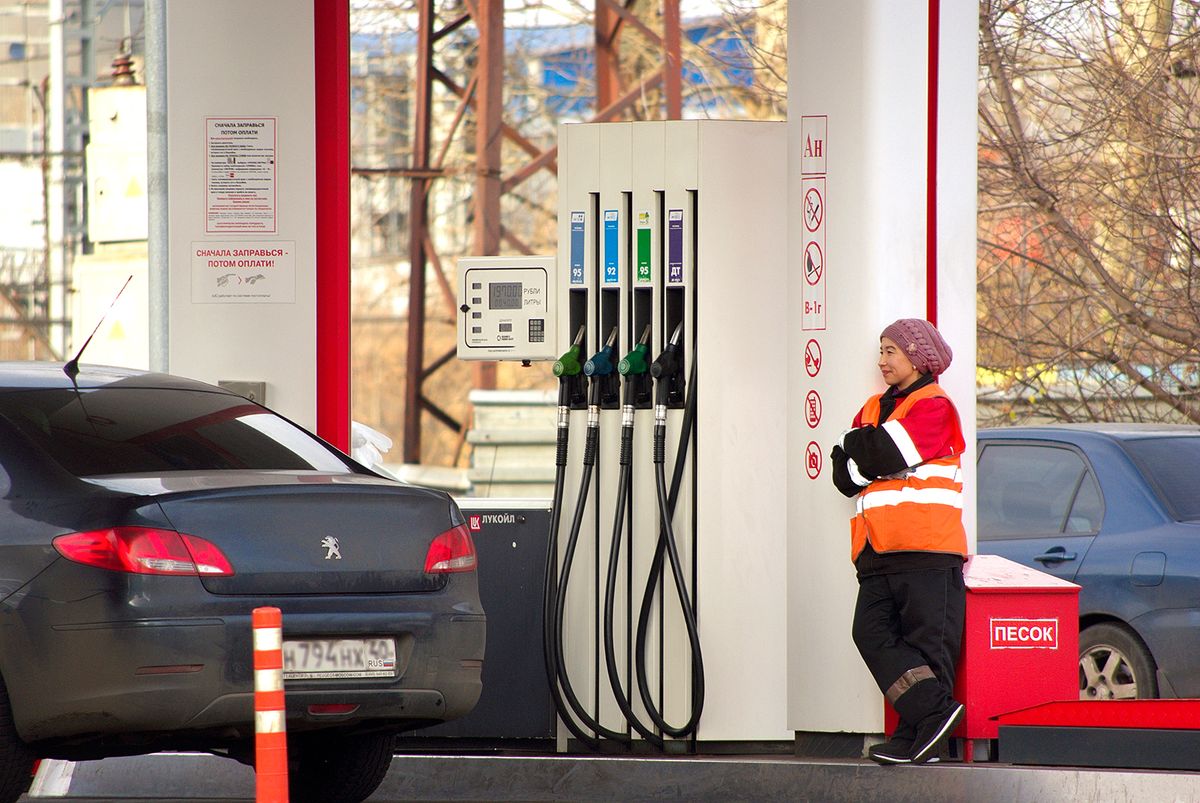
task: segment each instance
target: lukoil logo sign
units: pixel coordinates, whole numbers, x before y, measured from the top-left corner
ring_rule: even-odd
[[[989,622],[991,649],[1058,649],[1058,618],[1035,619],[1013,618],[992,618]]]

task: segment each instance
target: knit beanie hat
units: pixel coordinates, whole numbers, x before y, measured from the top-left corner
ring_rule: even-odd
[[[952,359],[952,350],[934,326],[926,320],[913,318],[898,320],[887,326],[879,336],[889,338],[902,349],[919,372],[940,375],[949,367]]]

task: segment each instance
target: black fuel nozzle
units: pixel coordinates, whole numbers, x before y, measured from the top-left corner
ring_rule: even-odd
[[[651,326],[646,326],[638,343],[619,363],[617,367],[619,374],[625,378],[625,405],[640,409],[651,407],[651,389],[648,342]]]
[[[614,359],[614,346],[619,330],[614,326],[604,346],[584,364],[583,371],[586,376],[591,377],[592,385],[592,402],[606,409],[619,405],[619,377],[616,373]]]
[[[553,373],[560,380],[559,405],[576,409],[583,409],[587,403],[586,381],[580,361],[582,350],[585,328],[581,326],[572,345],[553,365]]]
[[[683,323],[681,322],[674,331],[664,350],[650,367],[650,374],[656,381],[656,391],[655,404],[676,407],[683,405],[685,393],[684,367],[682,342]]]

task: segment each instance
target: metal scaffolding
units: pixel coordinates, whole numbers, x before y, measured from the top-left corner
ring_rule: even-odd
[[[409,246],[410,269],[403,449],[404,463],[421,463],[421,416],[425,411],[460,434],[466,427],[435,404],[423,392],[424,383],[432,374],[455,357],[454,349],[425,364],[425,337],[427,277],[431,269],[453,316],[454,296],[431,237],[428,200],[432,184],[443,175],[443,161],[448,147],[441,146],[435,159],[432,139],[434,107],[432,100],[435,81],[460,99],[450,124],[436,127],[448,141],[455,136],[467,112],[473,112],[475,125],[475,189],[473,203],[473,252],[477,255],[498,255],[502,241],[523,254],[532,251],[504,226],[501,216],[501,197],[541,170],[557,173],[557,148],[540,149],[503,120],[504,52],[504,0],[464,0],[465,11],[438,29],[435,0],[417,0],[419,18],[414,88],[412,159],[410,171]],[[663,0],[663,35],[654,32],[634,14],[635,1],[596,0],[594,19],[595,44],[596,111],[590,122],[618,120],[649,91],[661,86],[665,96],[664,119],[680,119],[682,107],[681,30],[679,0]],[[464,88],[439,67],[438,43],[470,21],[478,34],[478,51],[471,77]],[[621,31],[633,27],[664,54],[660,66],[624,85],[619,68]],[[530,160],[507,176],[502,175],[501,141],[507,137],[528,156]],[[495,365],[484,363],[475,367],[475,388],[495,388]]]

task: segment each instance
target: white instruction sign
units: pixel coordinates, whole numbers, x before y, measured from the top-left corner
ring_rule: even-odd
[[[296,247],[295,241],[250,242],[246,241],[226,242],[191,242],[192,292],[192,303],[295,303]]]
[[[276,156],[277,146],[276,117],[210,117],[206,119],[206,182],[206,233],[275,233],[277,229],[277,195]]]

